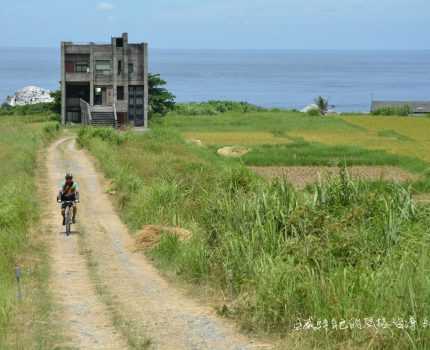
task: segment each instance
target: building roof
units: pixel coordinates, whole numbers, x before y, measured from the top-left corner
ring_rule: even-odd
[[[430,101],[372,101],[371,110],[372,112],[382,108],[389,107],[399,107],[407,105],[411,108],[411,113],[430,113]]]

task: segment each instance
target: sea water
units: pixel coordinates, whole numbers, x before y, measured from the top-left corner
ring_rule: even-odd
[[[218,99],[245,101],[266,107],[300,109],[313,102],[314,98],[320,95],[328,98],[330,104],[335,105],[337,111],[369,111],[371,99],[398,100],[430,100],[430,50],[414,51],[327,51],[269,50],[182,50],[150,49],[150,72],[159,73],[168,83],[168,87],[176,96],[178,102],[202,101]],[[55,89],[59,88],[60,72],[60,52],[58,48],[0,48],[0,101],[4,100],[6,96],[27,85],[36,85],[44,88]]]

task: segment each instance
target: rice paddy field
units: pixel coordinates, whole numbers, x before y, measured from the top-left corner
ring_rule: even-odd
[[[151,131],[141,134],[130,131],[119,133],[109,130],[81,129],[77,140],[99,160],[99,166],[111,181],[110,191],[115,194],[116,204],[124,221],[140,240],[147,227],[172,227],[192,233],[184,240],[166,228],[155,244],[144,251],[171,278],[186,281],[194,289],[214,291],[218,313],[236,321],[246,331],[272,337],[281,349],[427,349],[430,341],[430,281],[429,277],[430,209],[427,204],[418,204],[413,198],[413,192],[425,192],[428,188],[428,141],[429,119],[361,116],[313,117],[293,112],[278,111],[224,112],[216,115],[172,115],[152,122]],[[280,177],[267,181],[257,170],[287,169],[291,167],[300,172],[336,168],[338,176],[332,174],[324,181],[298,188],[289,184],[290,178]],[[398,180],[353,178],[347,168],[352,166],[360,173],[386,168],[394,175],[402,174]],[[233,158],[220,156],[216,150],[228,146],[239,146],[249,150],[244,156]]]
[[[426,175],[430,158],[430,118],[420,117],[392,117],[353,115],[323,117],[311,117],[302,113],[282,111],[262,111],[250,113],[227,113],[215,116],[188,116],[170,115],[162,125],[175,128],[187,139],[195,142],[198,140],[212,150],[227,146],[246,146],[250,151],[240,159],[248,166],[335,166],[341,164],[353,165],[396,166],[417,174]]]

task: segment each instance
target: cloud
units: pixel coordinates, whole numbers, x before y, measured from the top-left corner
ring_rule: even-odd
[[[113,10],[114,9],[114,5],[110,3],[106,2],[99,2],[97,5],[97,10],[103,12],[108,12]]]

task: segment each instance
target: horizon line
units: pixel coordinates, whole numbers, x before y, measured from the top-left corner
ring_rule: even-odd
[[[182,51],[180,50],[195,51],[430,51],[430,48],[212,48],[198,48],[162,47],[153,47],[149,46],[150,50],[175,50]],[[4,46],[0,44],[0,49],[60,49],[60,45],[56,46],[14,46],[6,45]]]

